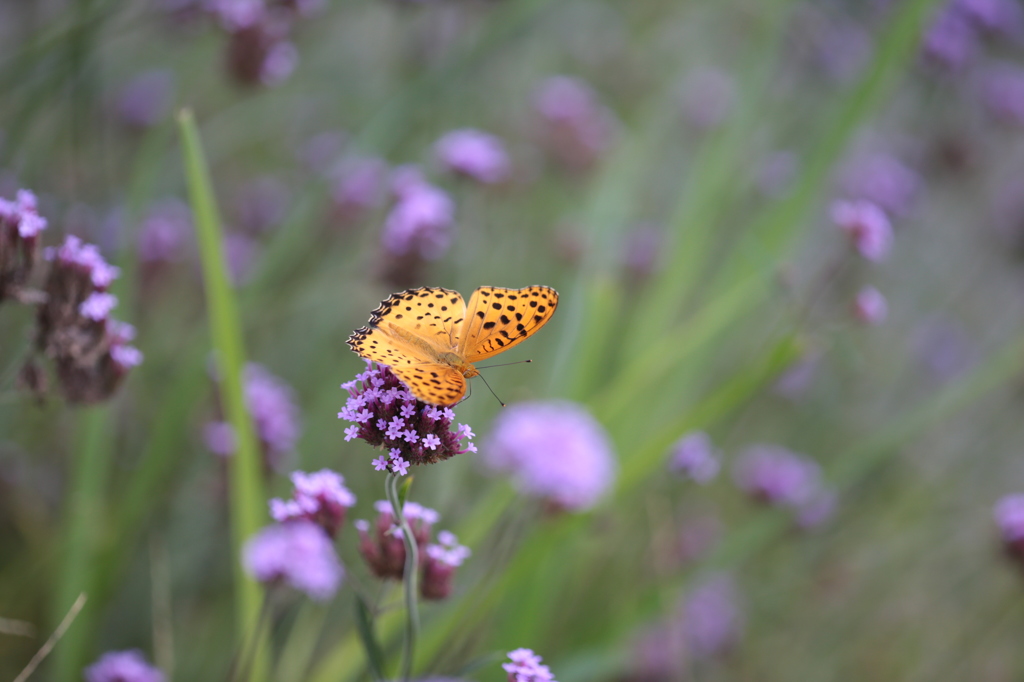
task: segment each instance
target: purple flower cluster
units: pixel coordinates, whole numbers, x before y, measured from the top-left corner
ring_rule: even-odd
[[[97,402],[110,397],[130,369],[141,363],[142,353],[128,343],[134,339],[135,331],[132,326],[108,317],[118,300],[106,290],[119,274],[119,270],[105,261],[96,246],[82,242],[79,238],[69,235],[61,246],[44,250],[45,259],[50,262],[50,270],[44,285],[47,300],[37,310],[36,348],[54,360],[63,393],[69,401],[79,403]]]
[[[325,469],[310,474],[297,470],[290,475],[294,488],[292,499],[286,500],[275,498],[269,501],[271,515],[274,520],[281,523],[303,520],[318,524],[331,538],[335,537],[343,522],[347,510],[356,504],[356,497],[344,484],[344,477],[330,470]]]
[[[509,160],[501,139],[493,135],[474,129],[458,129],[445,134],[435,144],[435,153],[440,163],[449,170],[486,184],[498,183],[506,179],[509,173]]]
[[[889,216],[904,216],[912,209],[921,189],[921,180],[917,173],[893,155],[886,153],[875,153],[857,156],[844,166],[839,179],[839,192],[849,200],[869,202],[879,207]]]
[[[536,89],[534,96],[534,107],[540,118],[541,134],[545,147],[555,160],[572,170],[587,170],[597,162],[611,145],[615,137],[617,122],[610,110],[598,101],[597,95],[585,81],[569,76],[559,75],[547,78]]]
[[[298,62],[298,52],[289,38],[296,19],[317,12],[323,5],[322,0],[210,0],[205,8],[229,36],[227,65],[233,78],[242,84],[271,86],[282,82],[292,73]]]
[[[341,583],[344,573],[331,540],[322,527],[307,520],[297,520],[266,527],[247,542],[243,549],[243,564],[247,571],[262,583],[285,583],[306,594],[316,601],[326,601],[332,597]]]
[[[446,598],[451,594],[455,570],[472,554],[468,548],[459,544],[456,536],[448,531],[440,531],[437,536],[437,543],[431,543],[433,527],[439,519],[437,512],[413,502],[406,502],[403,508],[403,515],[409,525],[419,550],[421,576],[421,596],[426,599],[437,600]],[[371,534],[371,523],[365,520],[356,520],[355,525],[360,535],[360,552],[373,574],[382,579],[402,580],[404,574],[406,553],[401,529],[397,526],[390,503],[384,499],[375,503],[378,516],[373,525]]]
[[[819,465],[813,460],[779,446],[769,445],[753,445],[740,454],[734,466],[734,479],[738,487],[755,500],[769,505],[792,508],[796,515],[796,523],[803,528],[810,528],[822,524],[831,517],[837,504],[835,492],[823,484]]]
[[[286,454],[291,452],[300,434],[300,418],[294,392],[290,387],[259,364],[249,363],[245,369],[243,379],[246,404],[251,416],[267,462],[273,467],[279,465]],[[235,436],[230,425],[224,422],[217,421],[206,424],[204,435],[207,446],[212,452],[224,456],[231,455],[235,449]]]
[[[83,676],[86,682],[164,682],[165,677],[162,671],[148,664],[142,652],[138,650],[127,650],[125,651],[113,651],[105,653],[94,663],[83,671]]]
[[[40,233],[47,228],[47,220],[39,215],[36,197],[32,192],[23,189],[18,191],[14,202],[0,197],[0,303],[6,298],[18,296],[20,289],[27,281],[38,259],[40,246]]]
[[[878,325],[885,321],[888,313],[888,303],[883,294],[873,287],[867,286],[860,290],[854,300],[853,309],[856,318],[867,325]]]
[[[868,201],[837,201],[832,205],[831,212],[832,220],[847,236],[851,243],[864,258],[876,262],[883,260],[890,252],[892,240],[892,227],[884,211],[876,205]]]
[[[435,463],[466,452],[477,452],[471,439],[475,436],[469,426],[460,423],[455,431],[450,431],[456,413],[450,408],[429,405],[415,399],[404,384],[385,366],[374,366],[368,362],[366,370],[341,386],[350,396],[337,417],[353,423],[345,429],[345,440],[361,439],[373,446],[386,449],[387,453],[373,461],[376,470],[387,470],[404,475],[410,465]],[[463,438],[469,441],[462,446]]]
[[[556,682],[549,668],[541,663],[542,657],[538,656],[531,649],[521,648],[509,652],[508,656],[511,662],[501,664],[503,668],[508,674],[508,682]]]
[[[616,473],[616,463],[610,442],[602,426],[580,405],[565,401],[539,401],[515,405],[502,411],[480,457],[491,470],[511,475],[515,486],[524,494],[541,497],[561,509],[576,511],[588,509],[613,485]]]
[[[742,633],[743,620],[735,584],[729,576],[718,574],[707,579],[696,587],[688,596],[684,603],[682,611],[682,623],[687,651],[695,658],[700,659],[713,657],[726,652],[737,643]]]
[[[349,222],[360,217],[366,212],[378,206],[383,200],[388,179],[389,167],[387,163],[379,158],[367,157],[353,157],[343,160],[332,172],[332,200],[335,213],[341,222]]]
[[[716,477],[720,469],[720,459],[707,433],[697,431],[687,434],[682,437],[672,446],[669,461],[669,469],[674,473],[691,479],[695,482],[702,485],[709,483]]]
[[[949,0],[946,5],[938,10],[925,34],[923,42],[923,53],[929,61],[945,69],[958,70],[967,65],[975,56],[982,38],[986,35],[1001,35],[1019,39],[1024,31],[1024,11],[1019,4],[1011,0]]]
[[[441,257],[450,247],[455,227],[454,218],[454,205],[448,194],[426,181],[418,169],[408,166],[396,169],[392,183],[392,191],[397,199],[386,217],[382,237],[382,245],[388,253],[396,257],[412,256],[425,260],[434,260]]]
[[[1005,496],[996,503],[993,510],[993,517],[999,531],[1004,548],[1013,559],[1024,565],[1024,494],[1018,493]]]
[[[995,67],[990,67],[983,78],[982,91],[982,101],[989,114],[999,122],[1019,127],[1024,125],[1024,69],[1007,64],[1003,64]]]

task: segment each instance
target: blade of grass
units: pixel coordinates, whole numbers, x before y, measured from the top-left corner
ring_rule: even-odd
[[[240,647],[248,632],[253,632],[259,618],[263,599],[261,586],[244,571],[240,561],[242,544],[258,531],[263,522],[265,497],[260,472],[260,455],[250,416],[246,405],[242,381],[245,358],[241,321],[234,292],[229,282],[220,218],[197,128],[191,110],[185,109],[177,116],[183,147],[185,173],[201,257],[209,323],[220,381],[219,388],[226,416],[235,433],[236,451],[228,462],[232,540],[231,547],[236,586],[236,641]],[[267,649],[258,641],[250,679],[261,680],[266,677],[267,663],[262,655]]]

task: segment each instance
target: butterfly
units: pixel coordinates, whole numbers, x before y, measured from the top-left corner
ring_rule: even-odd
[[[489,358],[517,345],[534,334],[551,319],[559,301],[557,291],[545,286],[533,286],[520,289],[478,287],[467,304],[457,291],[435,287],[410,289],[390,296],[372,312],[368,325],[354,331],[346,343],[360,356],[388,367],[403,381],[418,400],[441,406],[453,405],[461,400],[466,390],[466,379],[480,374],[473,363]]]

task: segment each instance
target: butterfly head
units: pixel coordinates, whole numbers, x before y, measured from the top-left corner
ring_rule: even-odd
[[[460,373],[466,378],[471,378],[479,375],[478,371],[473,364],[466,361],[463,357],[456,353],[452,352],[439,353],[438,359],[441,363],[450,366]]]

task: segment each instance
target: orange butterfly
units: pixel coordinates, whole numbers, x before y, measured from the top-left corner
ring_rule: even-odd
[[[423,402],[445,406],[457,403],[466,393],[466,379],[480,374],[473,364],[509,349],[532,335],[551,319],[558,302],[558,293],[547,286],[532,286],[521,289],[481,287],[474,291],[467,306],[459,292],[447,289],[424,287],[393,294],[372,312],[368,325],[354,331],[346,343],[360,356],[387,366],[407,385],[415,397]]]

